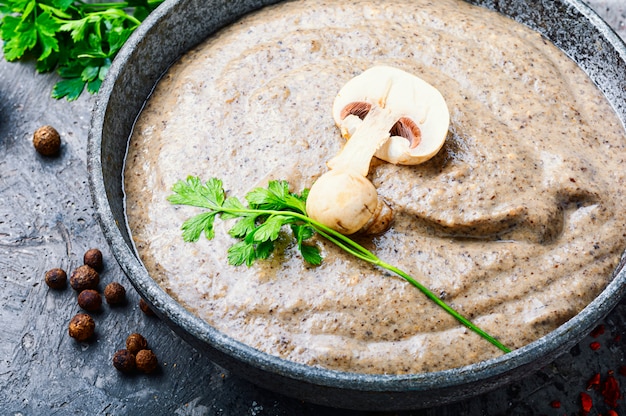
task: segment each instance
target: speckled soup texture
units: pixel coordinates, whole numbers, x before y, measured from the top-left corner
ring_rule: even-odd
[[[360,262],[323,240],[316,240],[326,258],[320,267],[308,267],[285,235],[275,256],[250,268],[228,266],[226,250],[233,242],[226,233],[231,223],[217,222],[215,240],[183,243],[180,224],[201,210],[171,205],[166,199],[174,183],[191,175],[222,178],[228,193],[239,197],[272,179],[288,179],[296,192],[308,186],[327,169],[325,163],[344,143],[331,115],[332,101],[344,82],[375,64],[388,64],[418,75],[441,90],[451,111],[451,127],[445,146],[436,157],[425,164],[409,167],[373,161],[369,176],[396,215],[391,230],[377,237],[359,240],[381,258],[405,270],[468,318],[515,349],[544,335],[576,314],[606,286],[624,248],[626,229],[624,213],[624,129],[605,100],[576,65],[533,31],[484,9],[453,0],[432,2],[395,0],[386,2],[295,1],[264,9],[225,29],[182,58],[161,80],[137,122],[130,144],[125,175],[128,220],[139,255],[155,281],[187,308],[233,338],[274,355],[310,365],[363,373],[416,373],[457,367],[499,355],[499,350],[466,329],[402,279]]]

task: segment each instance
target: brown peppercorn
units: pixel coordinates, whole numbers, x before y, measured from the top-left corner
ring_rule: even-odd
[[[158,361],[156,356],[151,350],[147,349],[143,349],[138,352],[135,356],[136,360],[136,366],[139,371],[149,374],[153,372],[157,369],[158,365]]]
[[[104,290],[104,295],[107,303],[111,305],[118,305],[124,303],[126,298],[126,291],[123,285],[116,282],[112,282],[107,285]]]
[[[57,290],[65,288],[67,283],[67,274],[63,269],[59,268],[55,268],[48,270],[45,274],[45,281],[48,286],[53,289],[57,289]]]
[[[100,310],[102,303],[102,298],[100,294],[95,290],[91,289],[87,289],[80,292],[78,296],[78,303],[81,308],[87,311],[91,311],[91,312]]]
[[[59,153],[61,142],[60,136],[57,130],[50,126],[46,125],[36,130],[33,136],[33,144],[37,152],[45,156],[53,156]]]
[[[132,333],[127,337],[126,342],[126,349],[133,354],[137,354],[140,350],[144,350],[148,348],[148,344],[146,339],[142,335],[138,333]]]
[[[85,341],[92,337],[95,331],[95,322],[92,317],[87,314],[82,313],[78,313],[71,319],[69,324],[68,331],[69,335],[73,338],[80,342]]]
[[[139,305],[140,308],[142,312],[148,316],[155,316],[155,314],[146,301],[142,298],[140,298]]]
[[[116,369],[123,373],[130,373],[134,371],[136,367],[136,356],[127,350],[123,349],[116,352],[113,357],[113,364]]]
[[[96,289],[99,283],[99,276],[98,272],[91,267],[87,265],[82,265],[73,271],[70,277],[70,284],[75,291],[80,292],[87,289]]]
[[[85,265],[87,265],[91,267],[98,272],[102,270],[103,266],[103,257],[101,252],[99,249],[93,248],[85,252],[83,260]]]

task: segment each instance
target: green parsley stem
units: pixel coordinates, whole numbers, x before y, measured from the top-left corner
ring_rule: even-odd
[[[350,239],[346,238],[342,235],[331,230],[331,234],[326,233],[324,230],[319,229],[317,224],[309,219],[309,223],[315,228],[318,233],[327,239],[353,255],[365,261],[392,272],[396,274],[421,291],[427,297],[469,329],[473,331],[507,354],[511,350],[494,337],[474,324],[453,308],[443,301],[425,286],[404,271],[381,260],[376,256]],[[349,248],[342,243],[349,240]],[[345,238],[336,239],[335,233]],[[358,250],[352,250],[353,247]]]
[[[474,324],[438,297],[431,291],[412,277],[396,267],[381,261],[375,264],[382,268],[386,269],[395,273],[417,288],[426,296],[451,315],[466,327],[484,338],[492,344],[504,352],[508,354],[511,350],[494,337]]]

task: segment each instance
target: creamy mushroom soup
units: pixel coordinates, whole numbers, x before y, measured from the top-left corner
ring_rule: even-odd
[[[167,202],[173,183],[190,175],[221,178],[228,193],[241,198],[254,187],[265,186],[270,179],[287,179],[298,193],[327,170],[325,162],[345,144],[331,114],[334,97],[347,81],[374,65],[389,65],[419,76],[440,90],[450,109],[450,128],[444,147],[428,162],[415,166],[395,165],[374,159],[368,176],[395,214],[391,229],[375,237],[359,237],[359,241],[383,259],[409,273],[460,312],[511,348],[518,348],[550,332],[576,314],[598,295],[609,281],[625,247],[624,128],[605,99],[580,69],[540,35],[495,13],[454,0],[332,1],[305,0],[283,3],[254,13],[225,29],[182,57],[162,78],[137,121],[130,143],[124,177],[128,220],[139,255],[152,277],[174,298],[225,334],[267,353],[309,365],[362,373],[417,373],[457,367],[500,355],[500,351],[460,324],[405,281],[355,259],[322,239],[316,240],[325,259],[319,268],[306,265],[288,237],[279,240],[279,252],[252,267],[227,265],[226,250],[234,241],[225,233],[232,223],[216,222],[216,239],[184,244],[179,226],[201,210]]]

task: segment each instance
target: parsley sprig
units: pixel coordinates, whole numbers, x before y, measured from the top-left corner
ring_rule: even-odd
[[[274,243],[278,238],[283,226],[289,225],[296,240],[300,251],[307,262],[314,265],[320,265],[322,260],[318,247],[304,242],[314,236],[314,230],[307,220],[305,213],[306,190],[302,195],[292,194],[286,181],[271,181],[267,189],[256,188],[245,196],[249,206],[244,206],[236,196],[226,198],[221,179],[212,178],[203,185],[198,177],[188,177],[186,181],[179,181],[173,186],[173,194],[167,199],[174,204],[189,205],[204,208],[208,210],[189,219],[182,225],[183,239],[188,242],[196,242],[203,232],[208,239],[215,237],[214,224],[216,216],[220,215],[223,220],[240,218],[229,231],[229,235],[241,241],[228,248],[228,262],[233,265],[252,265],[255,260],[268,258],[274,248]]]
[[[77,99],[85,89],[92,94],[97,92],[115,56],[131,34],[140,24],[163,0],[132,0],[121,2],[96,3],[72,0],[0,0],[0,36],[4,42],[3,51],[5,59],[10,62],[20,60],[36,59],[36,70],[41,73],[56,70],[63,80],[55,84],[51,96],[58,99],[65,97],[70,101]]]
[[[268,258],[274,249],[274,243],[278,238],[284,226],[290,227],[295,240],[304,260],[313,265],[321,264],[322,258],[318,247],[308,242],[316,233],[323,237],[357,258],[396,274],[418,289],[430,299],[465,326],[479,335],[507,354],[511,350],[488,333],[481,329],[444,302],[426,287],[402,270],[381,260],[374,254],[351,239],[314,220],[307,216],[305,207],[308,189],[299,194],[290,192],[288,181],[270,181],[267,188],[255,188],[246,195],[247,206],[234,196],[227,197],[221,180],[213,178],[204,183],[198,177],[190,176],[184,181],[179,181],[173,185],[173,193],[167,200],[174,204],[198,207],[208,210],[185,221],[182,226],[184,240],[188,242],[197,242],[203,232],[209,240],[215,236],[214,223],[217,216],[224,220],[237,219],[228,232],[233,238],[240,240],[228,249],[228,262],[232,265],[251,265],[257,260]]]

